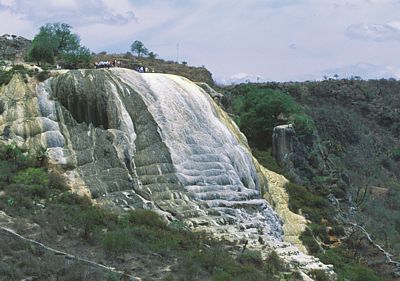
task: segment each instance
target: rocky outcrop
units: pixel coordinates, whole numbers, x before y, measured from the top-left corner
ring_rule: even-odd
[[[273,137],[272,154],[280,166],[289,165],[291,160],[291,156],[293,152],[293,147],[294,139],[296,134],[293,127],[290,123],[289,125],[282,125],[278,126],[273,129]]]
[[[31,44],[31,41],[25,38],[20,36],[4,34],[0,38],[0,59],[9,60],[23,60],[24,57],[27,51]]]
[[[315,176],[326,176],[333,172],[329,166],[330,162],[325,159],[325,154],[319,143],[319,138],[316,133],[304,136],[298,136],[293,125],[290,124],[278,126],[273,129],[272,144],[272,154],[276,161],[280,166],[285,168],[285,170],[295,182],[302,184],[307,181],[312,181]]]
[[[111,70],[80,70],[54,74],[55,77],[35,86],[23,84],[18,76],[0,90],[0,98],[4,109],[0,117],[0,132],[4,141],[11,142],[28,149],[47,148],[50,164],[63,168],[71,186],[77,192],[88,194],[97,203],[115,209],[152,208],[172,219],[179,219],[195,230],[204,230],[216,236],[235,242],[248,241],[248,247],[260,250],[265,253],[275,250],[292,268],[306,273],[314,269],[323,269],[333,276],[332,268],[305,254],[286,240],[300,245],[298,237],[305,224],[305,219],[290,212],[287,206],[287,196],[283,188],[285,179],[262,168],[252,156],[244,136],[228,116],[204,90],[183,77],[159,74],[140,74],[134,71],[116,68]],[[262,193],[268,200],[262,199]]]

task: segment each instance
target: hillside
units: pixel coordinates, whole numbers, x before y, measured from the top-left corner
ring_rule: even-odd
[[[200,67],[190,66],[186,64],[179,63],[172,61],[167,61],[163,60],[163,59],[133,56],[133,55],[129,53],[125,54],[106,54],[103,52],[94,55],[92,59],[93,63],[97,61],[112,61],[116,60],[121,62],[121,67],[123,67],[136,70],[143,66],[151,72],[164,73],[179,75],[187,78],[195,82],[202,82],[206,83],[210,85],[214,85],[214,83],[211,72],[204,67]]]
[[[290,83],[272,83],[252,85],[242,85],[225,89],[224,106],[233,114],[238,115],[243,127],[246,115],[237,110],[237,104],[253,91],[278,91],[289,94],[300,107],[302,112],[312,119],[313,132],[309,134],[298,134],[295,138],[288,136],[291,143],[289,154],[277,165],[271,157],[272,135],[267,135],[260,140],[258,135],[248,134],[250,143],[263,164],[286,174],[298,184],[306,187],[289,188],[293,210],[300,208],[314,222],[313,235],[322,241],[326,249],[331,248],[328,235],[322,234],[328,229],[323,221],[329,220],[328,227],[344,226],[346,235],[342,233],[339,237],[344,248],[356,253],[354,258],[378,271],[380,275],[386,275],[399,269],[387,267],[378,261],[383,257],[373,249],[360,229],[353,229],[356,225],[365,227],[374,241],[393,254],[393,260],[400,260],[400,230],[399,226],[400,208],[399,148],[400,118],[400,82],[393,80],[375,80],[363,81],[358,79],[344,80],[331,80],[316,82]],[[327,213],[320,213],[320,207],[307,206],[309,199],[300,199],[306,196],[295,189],[311,193],[318,196],[333,208]],[[290,113],[285,113],[275,120],[274,126],[293,122],[295,130],[301,128]],[[312,252],[336,264],[332,258],[320,253],[320,249],[315,248]],[[252,124],[257,124],[257,118],[253,118]],[[305,235],[303,241],[308,240]],[[308,247],[313,247],[311,242]]]

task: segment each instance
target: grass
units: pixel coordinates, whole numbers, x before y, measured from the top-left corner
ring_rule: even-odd
[[[256,149],[252,149],[252,153],[261,165],[268,169],[280,174],[284,174],[284,168],[280,167],[271,153],[271,149],[266,150],[262,150],[255,148]]]
[[[16,65],[11,68],[12,69],[6,70],[1,70],[0,68],[0,86],[5,85],[7,85],[15,74],[20,74],[24,80],[25,83],[29,82],[28,81],[28,77],[35,77],[39,82],[43,82],[45,80],[50,77],[50,72],[46,71],[40,71],[37,69],[28,69],[26,68],[22,65]]]

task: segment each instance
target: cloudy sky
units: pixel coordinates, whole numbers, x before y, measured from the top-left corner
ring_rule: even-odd
[[[179,44],[179,61],[186,60],[190,65],[205,66],[211,70],[215,79],[228,82],[232,79],[271,80],[305,80],[322,79],[323,75],[331,76],[337,73],[341,78],[356,75],[366,78],[394,77],[400,80],[400,0],[185,0],[0,0],[0,34],[8,33],[33,38],[40,26],[48,22],[64,22],[70,24],[81,37],[82,43],[93,51],[126,52],[133,40],[142,40],[149,49],[158,53],[162,59],[177,60],[177,44]]]

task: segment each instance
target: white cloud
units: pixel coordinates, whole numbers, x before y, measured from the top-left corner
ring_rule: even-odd
[[[355,39],[369,41],[383,42],[389,40],[400,40],[400,21],[392,21],[387,23],[383,24],[363,23],[350,25],[347,29],[345,33],[350,39]]]
[[[23,35],[29,38],[32,38],[34,31],[32,30],[31,23],[28,21],[16,16],[14,14],[7,10],[0,10],[1,27],[0,28],[0,35],[4,34],[8,34]]]
[[[17,15],[32,22],[36,25],[41,25],[48,22],[65,22],[74,25],[85,25],[97,23],[101,23],[111,25],[119,25],[127,23],[136,18],[132,10],[121,11],[116,11],[113,6],[110,6],[108,0],[87,0],[83,1],[79,0],[38,0],[34,1],[18,0],[11,1],[9,0],[2,0],[1,5],[5,8]],[[120,0],[115,0],[113,5],[118,8]]]
[[[12,6],[15,2],[15,0],[0,0],[0,7],[8,7]]]

